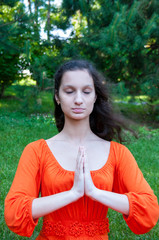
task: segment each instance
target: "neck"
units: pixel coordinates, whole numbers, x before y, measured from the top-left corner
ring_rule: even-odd
[[[86,120],[81,120],[77,121],[73,120],[74,121],[69,121],[65,120],[65,124],[63,130],[61,131],[61,135],[69,141],[70,141],[76,144],[77,143],[81,144],[83,143],[93,135],[94,135],[90,128],[89,119],[88,120],[84,119]]]

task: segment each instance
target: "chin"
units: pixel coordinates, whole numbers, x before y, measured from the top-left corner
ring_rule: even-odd
[[[71,120],[83,120],[89,118],[89,114],[88,116],[85,116],[81,114],[77,114],[72,116],[66,116]]]
[[[71,118],[77,120],[82,120],[88,117],[78,116],[76,116]]]

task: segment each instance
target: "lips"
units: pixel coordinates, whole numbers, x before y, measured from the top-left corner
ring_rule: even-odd
[[[83,108],[72,108],[72,111],[75,113],[83,113],[85,109]]]

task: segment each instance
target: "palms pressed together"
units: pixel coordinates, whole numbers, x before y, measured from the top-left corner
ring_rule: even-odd
[[[78,197],[79,198],[85,195],[92,197],[93,192],[96,188],[92,180],[92,179],[88,164],[88,160],[86,152],[84,147],[80,145],[77,157],[76,167],[75,172],[74,182],[72,190],[73,190]]]

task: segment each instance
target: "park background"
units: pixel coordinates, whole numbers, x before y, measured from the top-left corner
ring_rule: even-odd
[[[40,138],[46,139],[57,133],[54,120],[52,94],[54,86],[54,74],[60,64],[67,60],[80,58],[89,60],[95,64],[98,70],[104,74],[111,96],[112,103],[117,112],[121,112],[124,116],[130,120],[131,127],[137,132],[138,139],[126,131],[125,144],[131,151],[135,157],[142,172],[159,199],[159,98],[159,0],[153,0],[79,0],[65,0],[61,1],[51,0],[24,0],[0,0],[0,7],[0,239],[11,240],[25,238],[16,235],[9,230],[5,224],[4,217],[4,200],[13,180],[19,159],[24,148],[27,144]],[[159,228],[158,224],[147,234],[137,236],[130,231],[121,215],[109,209],[110,229],[109,240],[146,239],[155,240],[159,239]],[[42,223],[40,219],[31,239],[36,239]]]

